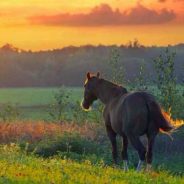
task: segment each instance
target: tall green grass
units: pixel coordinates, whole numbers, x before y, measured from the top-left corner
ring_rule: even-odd
[[[120,168],[116,168],[107,166],[102,162],[97,164],[91,164],[91,162],[87,160],[83,162],[77,162],[67,159],[60,159],[58,156],[54,157],[45,159],[36,157],[33,155],[28,155],[25,153],[21,152],[18,146],[14,144],[10,146],[1,146],[0,151],[0,183],[5,184],[16,184],[14,183],[23,184],[36,184],[40,183],[45,184],[59,184],[63,183],[72,184],[76,183],[77,184],[106,184],[144,184],[142,183],[151,184],[184,184],[184,178],[182,177],[174,176],[164,171],[152,172],[149,173],[143,172],[138,173],[132,170],[125,172]]]

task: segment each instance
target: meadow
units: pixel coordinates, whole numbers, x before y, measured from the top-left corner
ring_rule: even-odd
[[[165,172],[139,173],[132,170],[126,173],[119,168],[115,168],[106,166],[102,163],[97,165],[91,164],[91,162],[87,160],[81,163],[67,159],[62,159],[56,156],[52,158],[46,159],[39,158],[31,155],[28,156],[24,153],[20,153],[19,149],[16,145],[12,145],[8,147],[0,147],[0,160],[1,158],[0,167],[1,168],[0,175],[0,183],[7,184],[17,183],[28,184],[38,183],[47,184],[51,183],[55,184],[66,183],[79,183],[100,184],[109,183],[120,184],[118,183],[125,184],[129,183],[132,184],[140,184],[144,183],[153,184],[157,183],[164,184],[183,184],[183,178],[179,177],[173,176]]]
[[[18,110],[20,114],[18,118],[18,119],[29,120],[40,120],[51,121],[52,119],[50,115],[49,114],[49,110],[51,110],[53,104],[57,102],[56,101],[55,95],[61,92],[58,90],[62,89],[61,93],[65,93],[69,97],[64,99],[66,104],[73,103],[79,103],[82,101],[83,95],[83,88],[81,87],[62,87],[60,88],[55,87],[51,88],[1,88],[0,91],[0,108],[3,108],[3,106],[8,104],[13,106]],[[157,96],[158,91],[155,86],[149,86],[149,90],[148,91],[156,96]],[[184,86],[180,85],[177,85],[177,87],[180,92],[180,93],[184,92]],[[67,111],[69,118],[71,115],[71,111],[70,113],[67,108]],[[131,90],[130,86],[126,87]],[[63,109],[63,111],[66,111],[66,109]]]
[[[139,173],[135,172],[135,167],[138,161],[138,155],[130,145],[129,149],[130,169],[126,174],[122,169],[122,161],[116,168],[113,164],[111,156],[111,146],[106,134],[101,115],[101,108],[97,107],[101,104],[95,103],[91,112],[85,112],[81,109],[80,105],[83,95],[83,88],[10,88],[8,89],[0,89],[0,93],[1,115],[10,116],[14,118],[0,121],[0,183],[54,183],[120,183],[127,184],[148,183],[153,184],[157,183],[164,184],[170,183],[177,184],[184,183],[184,148],[181,146],[184,140],[183,127],[179,128],[176,132],[172,134],[173,140],[166,135],[160,134],[156,140],[153,165],[153,170],[149,173],[141,172]],[[61,108],[62,113],[59,119],[54,117],[50,112],[55,111],[58,93],[62,100],[58,102],[63,104]],[[118,138],[119,154],[121,150],[121,140]],[[12,111],[18,111],[17,116],[12,116]],[[157,91],[154,87],[150,87],[154,93]],[[11,108],[6,109],[8,104]],[[143,142],[146,140],[142,137]],[[181,85],[179,88],[183,88]]]
[[[0,91],[0,106],[2,106],[8,104],[12,105],[16,107],[20,113],[19,119],[25,119],[30,120],[28,119],[41,120],[49,120],[49,115],[48,110],[51,105],[55,102],[54,95],[58,92],[59,88],[54,87],[56,88],[1,88]],[[81,100],[82,98],[82,88],[65,88],[66,92],[66,93],[70,93],[70,100],[73,101]]]

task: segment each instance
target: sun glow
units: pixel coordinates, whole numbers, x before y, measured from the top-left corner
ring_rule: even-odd
[[[4,45],[6,43],[10,43],[20,48],[30,50],[43,50],[55,48],[59,48],[70,45],[80,46],[81,45],[91,44],[96,45],[100,44],[109,45],[116,44],[120,45],[136,38],[143,44],[148,45],[163,45],[174,44],[184,42],[184,14],[182,1],[166,1],[162,2],[151,0],[142,0],[141,2],[137,2],[137,0],[128,1],[106,0],[105,2],[102,0],[96,0],[92,1],[88,0],[77,0],[73,1],[61,0],[8,0],[0,0],[0,34],[1,36],[0,45]]]

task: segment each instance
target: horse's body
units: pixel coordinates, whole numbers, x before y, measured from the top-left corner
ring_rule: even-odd
[[[104,116],[105,122],[109,122],[108,126],[112,127],[113,131],[120,135],[124,134],[128,135],[131,134],[139,136],[143,135],[146,132],[149,125],[148,118],[148,109],[146,105],[145,99],[141,96],[145,95],[147,95],[139,92],[134,92],[136,93],[120,95],[116,98],[115,98],[108,103],[105,107],[104,112]]]
[[[127,168],[128,153],[127,155],[128,139],[133,146],[138,152],[140,160],[137,169],[140,170],[143,162],[146,157],[147,164],[151,165],[152,159],[152,152],[154,140],[160,129],[165,131],[169,131],[173,128],[166,120],[163,116],[161,110],[159,106],[156,102],[153,96],[145,92],[136,92],[128,93],[126,89],[122,87],[100,78],[99,79],[99,75],[91,77],[88,72],[87,79],[85,86],[85,91],[84,96],[83,107],[87,110],[94,100],[99,99],[105,104],[103,115],[105,122],[106,130],[112,145],[112,155],[115,163],[117,163],[117,158],[116,135],[119,134],[123,139],[123,144],[122,157],[124,161],[124,167],[126,171],[128,167]],[[141,142],[139,137],[143,135],[147,135],[148,141],[148,146],[147,151]]]

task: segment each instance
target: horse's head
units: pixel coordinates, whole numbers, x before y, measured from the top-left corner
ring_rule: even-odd
[[[82,104],[83,108],[85,109],[89,109],[89,108],[95,100],[97,100],[96,92],[97,88],[97,87],[99,80],[100,73],[98,71],[97,75],[90,76],[92,75],[88,72],[86,76],[86,80],[84,86],[84,98]]]

